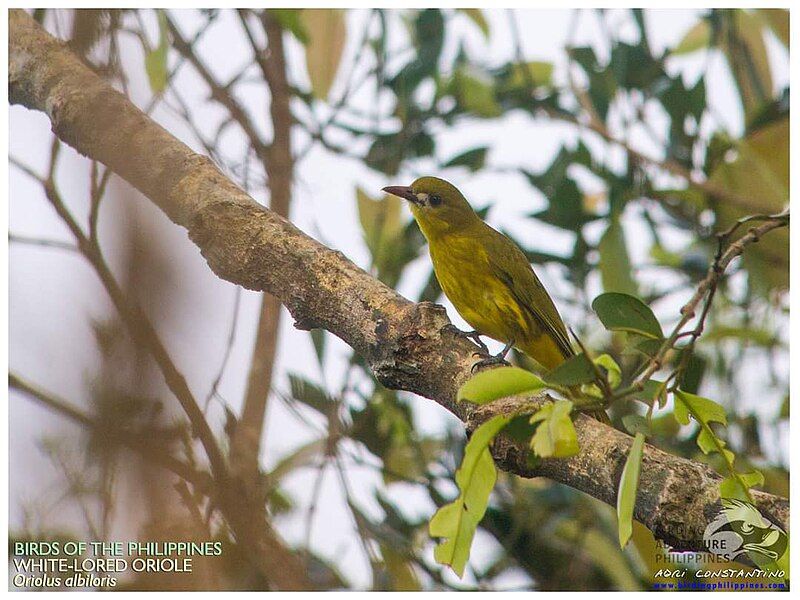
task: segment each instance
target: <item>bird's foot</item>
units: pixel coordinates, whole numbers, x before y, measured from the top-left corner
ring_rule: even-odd
[[[491,366],[501,365],[506,366],[510,366],[510,363],[507,362],[503,356],[497,355],[493,355],[485,358],[473,364],[471,368],[471,372],[474,373],[478,370]],[[482,356],[482,354],[478,353],[474,353],[474,356]]]
[[[471,368],[473,374],[476,370],[491,366],[501,365],[510,366],[510,364],[504,359],[514,345],[514,340],[510,340],[497,355],[491,355],[473,364]],[[473,356],[482,356],[482,353],[474,353]]]

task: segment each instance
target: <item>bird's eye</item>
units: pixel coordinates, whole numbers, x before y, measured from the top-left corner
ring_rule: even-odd
[[[429,196],[429,204],[434,207],[441,205],[442,201],[441,197],[437,194],[436,194]]]

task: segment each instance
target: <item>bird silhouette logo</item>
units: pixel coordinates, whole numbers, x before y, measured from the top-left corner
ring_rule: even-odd
[[[736,499],[722,499],[723,506],[715,519],[706,527],[703,538],[705,545],[709,552],[724,560],[732,560],[745,552],[755,560],[754,554],[776,561],[782,557],[788,546],[788,537],[782,529],[764,518],[758,510],[750,504]]]

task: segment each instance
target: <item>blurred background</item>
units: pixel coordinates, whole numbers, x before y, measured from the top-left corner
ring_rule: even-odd
[[[609,352],[626,370],[635,362],[620,336],[606,333],[590,308],[591,300],[605,290],[639,295],[669,331],[718,250],[714,234],[746,215],[780,213],[788,203],[789,93],[788,11],[784,10],[181,10],[39,10],[30,14],[162,126],[215,164],[259,201],[288,216],[305,232],[353,260],[410,299],[442,302],[458,327],[469,329],[443,297],[432,273],[424,241],[402,202],[379,191],[431,173],[454,182],[492,226],[511,235],[527,253],[569,326],[596,352]],[[186,235],[129,185],[53,138],[45,114],[10,107],[10,402],[10,526],[12,539],[159,540],[221,540],[226,551],[189,575],[142,574],[123,580],[129,589],[268,589],[272,575],[254,565],[212,500],[121,442],[137,435],[202,470],[206,460],[148,350],[131,337],[99,279],[46,197],[39,177],[53,181],[65,206],[96,240],[126,297],[143,308],[193,392],[225,454],[264,499],[260,509],[282,541],[282,550],[303,561],[307,587],[388,590],[445,589],[647,589],[654,565],[652,537],[640,527],[626,550],[618,549],[614,509],[562,485],[501,474],[462,581],[435,564],[426,527],[431,514],[454,495],[453,474],[465,441],[461,423],[430,400],[381,388],[348,346],[326,333],[295,330],[288,314],[270,299],[217,279]],[[727,435],[740,460],[765,472],[764,490],[788,496],[788,233],[782,229],[767,236],[728,271],[686,372],[683,387],[721,402],[730,414]],[[668,451],[703,461],[688,429],[680,432],[668,406],[657,413],[653,442]],[[616,407],[615,423],[637,406]],[[66,414],[65,402],[91,424]]]

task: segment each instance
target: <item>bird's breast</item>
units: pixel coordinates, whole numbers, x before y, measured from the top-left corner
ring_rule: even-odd
[[[445,294],[459,313],[469,325],[481,333],[503,342],[513,339],[518,341],[527,336],[529,327],[528,320],[507,286],[495,276],[490,268],[486,249],[470,238],[460,238],[454,237],[443,243],[432,243],[430,247],[431,257],[437,278]]]

